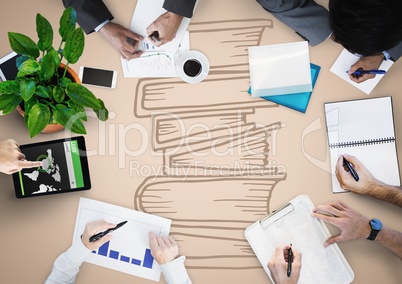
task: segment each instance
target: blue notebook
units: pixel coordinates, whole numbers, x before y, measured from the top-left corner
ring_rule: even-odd
[[[264,96],[260,98],[262,98],[276,103],[295,110],[300,112],[305,113],[311,96],[312,92],[305,92],[301,93],[297,93],[284,95]],[[320,66],[310,63],[312,82],[313,89],[314,87],[319,73],[321,68]],[[252,94],[251,93],[251,88],[249,88],[248,93]]]

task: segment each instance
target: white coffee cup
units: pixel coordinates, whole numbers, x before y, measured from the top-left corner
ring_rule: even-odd
[[[191,51],[186,51],[181,54],[176,62],[176,72],[178,76],[184,81],[188,83],[198,83],[205,79],[209,72],[210,65],[207,57],[202,53],[198,51],[190,50]]]

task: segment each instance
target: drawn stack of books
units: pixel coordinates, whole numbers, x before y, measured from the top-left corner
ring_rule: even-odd
[[[181,251],[186,257],[186,268],[221,268],[228,269],[260,268],[258,261],[244,236],[244,231],[247,226],[270,212],[269,206],[272,192],[278,182],[286,179],[285,170],[276,164],[271,155],[275,148],[276,135],[283,125],[280,121],[261,126],[251,120],[257,108],[269,109],[279,107],[276,103],[250,97],[248,93],[250,82],[248,51],[250,47],[260,45],[262,34],[268,28],[272,28],[272,21],[264,19],[243,20],[191,23],[188,28],[192,43],[203,42],[208,38],[208,45],[202,44],[199,51],[207,55],[210,63],[210,72],[205,80],[195,85],[186,83],[177,78],[144,78],[139,80],[136,88],[134,113],[137,118],[150,118],[152,125],[152,143],[153,151],[163,154],[164,174],[147,177],[136,191],[134,199],[135,209],[167,218],[172,219],[171,235],[178,241]]]

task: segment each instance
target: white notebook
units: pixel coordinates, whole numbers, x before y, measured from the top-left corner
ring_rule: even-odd
[[[314,206],[310,199],[307,195],[299,195],[284,206],[258,221],[249,226],[245,232],[245,236],[267,274],[273,283],[267,264],[274,254],[276,247],[282,247],[291,243],[294,248],[301,252],[302,256],[302,267],[298,284],[324,283],[327,284],[347,284],[352,282],[354,278],[354,273],[346,259],[336,243],[325,248],[323,243],[331,236],[324,222],[312,217],[311,214]]]
[[[312,84],[309,53],[308,43],[304,41],[302,42],[294,42],[288,43],[249,47],[248,52],[249,57],[250,79],[251,91],[252,97],[257,97],[275,95],[283,95],[295,93],[312,92]]]
[[[326,103],[324,104],[331,164],[333,193],[346,192],[340,186],[335,174],[335,169],[337,161],[340,155],[345,153],[354,156],[359,159],[372,174],[379,180],[387,184],[398,186],[400,185],[400,179],[397,155],[392,104],[392,97],[377,98]]]

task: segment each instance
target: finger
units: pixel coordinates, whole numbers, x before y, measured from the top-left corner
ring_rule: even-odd
[[[177,245],[176,241],[174,241],[176,240],[171,237],[169,235],[168,238],[171,244],[176,245]]]
[[[153,232],[149,232],[148,236],[149,238],[149,242],[151,250],[155,250],[155,248],[159,247],[157,239],[154,233]]]
[[[317,213],[312,213],[312,217],[313,217],[320,220],[325,222],[330,223],[336,226],[337,222],[337,218],[333,216],[328,215],[324,213],[321,212],[323,211],[317,211]]]
[[[283,250],[278,247],[277,247],[275,251],[275,253],[274,258],[278,261],[283,261],[281,260],[285,261],[284,260]]]
[[[331,204],[323,204],[325,205],[320,205],[316,206],[313,210],[314,213],[321,212],[325,214],[336,216],[339,216],[340,214],[339,210]]]
[[[328,246],[338,242],[343,241],[343,239],[341,235],[342,234],[337,234],[339,235],[333,236],[331,237],[327,239],[328,240],[324,243],[324,247],[328,247]]]
[[[141,56],[144,52],[145,51],[138,50],[137,49],[134,53],[130,54],[127,55],[128,59],[127,57],[127,60],[135,59],[141,57]]]
[[[18,166],[22,169],[26,168],[30,168],[41,167],[42,165],[42,161],[37,161],[33,162],[35,161],[20,160],[18,163]]]

